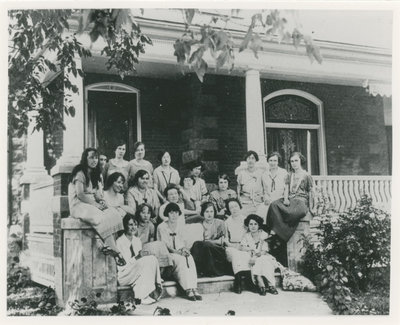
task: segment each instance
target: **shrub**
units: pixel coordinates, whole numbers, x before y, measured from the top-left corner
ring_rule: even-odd
[[[390,214],[372,207],[372,200],[364,195],[355,208],[346,213],[338,214],[326,205],[326,201],[322,199],[322,206],[318,207],[319,214],[313,219],[319,222],[316,238],[305,237],[304,241],[306,250],[303,258],[303,268],[305,275],[315,282],[325,298],[339,314],[355,314],[374,313],[373,307],[369,308],[362,302],[358,301],[355,295],[383,286],[389,288],[390,246]]]

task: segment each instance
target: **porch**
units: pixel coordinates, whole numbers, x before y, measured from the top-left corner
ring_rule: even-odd
[[[24,235],[28,249],[27,253],[33,281],[43,285],[55,287],[59,300],[65,302],[67,296],[79,287],[79,294],[86,292],[96,290],[104,292],[103,301],[112,301],[116,299],[118,292],[123,295],[129,293],[128,288],[117,288],[116,266],[112,258],[102,256],[96,248],[96,237],[90,227],[76,220],[66,219],[69,215],[66,189],[67,177],[63,176],[40,186],[33,186],[25,190],[27,194],[22,203],[25,213],[29,213],[29,232]],[[339,212],[355,207],[357,200],[364,194],[371,196],[374,206],[390,211],[391,201],[391,176],[314,176],[318,194],[327,197],[332,206]],[[298,241],[304,232],[312,232],[313,225],[309,218],[305,218],[300,224],[296,232],[288,243],[288,262],[290,268],[296,270],[298,263],[301,259],[301,245]],[[233,285],[233,277],[225,276],[220,278],[205,278],[199,280],[199,290],[204,293],[210,293],[230,291]],[[164,296],[174,296],[180,293],[175,282],[165,282],[164,287]],[[277,285],[279,283],[279,274],[276,274]]]

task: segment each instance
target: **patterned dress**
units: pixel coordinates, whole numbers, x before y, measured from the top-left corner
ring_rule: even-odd
[[[231,189],[228,189],[225,191],[216,190],[210,193],[209,201],[213,203],[217,210],[218,214],[222,216],[223,218],[226,214],[222,215],[220,214],[221,210],[226,209],[226,206],[225,201],[230,198],[237,198],[237,196],[236,192]]]

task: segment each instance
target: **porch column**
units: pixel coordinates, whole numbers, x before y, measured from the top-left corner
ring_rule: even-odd
[[[84,94],[83,79],[78,73],[76,77],[71,73],[69,73],[69,78],[72,84],[76,85],[78,89],[78,93],[74,93],[65,89],[64,96],[64,101],[70,101],[75,109],[75,115],[74,117],[64,114],[64,123],[66,128],[63,135],[63,151],[61,156],[51,171],[51,175],[53,176],[60,173],[70,173],[75,165],[79,163],[80,158],[84,148]],[[82,69],[81,59],[76,58],[76,69]],[[67,74],[69,72],[65,71],[63,72]]]
[[[250,69],[251,70],[246,71],[246,116],[247,138],[247,148],[256,152],[260,158],[260,162],[264,163],[266,162],[265,155],[265,149],[264,140],[265,142],[264,131],[265,127],[261,92],[260,75],[259,71]]]

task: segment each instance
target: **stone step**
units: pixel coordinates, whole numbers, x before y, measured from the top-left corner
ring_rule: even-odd
[[[234,280],[234,276],[224,275],[225,276],[213,277],[206,277],[198,278],[198,290],[200,294],[207,294],[223,292],[233,291]],[[163,285],[163,291],[161,296],[162,298],[169,297],[173,297],[185,295],[182,289],[175,281],[164,281],[162,285]],[[127,301],[133,297],[133,293],[130,286],[118,286],[118,300]],[[281,275],[279,272],[275,272],[275,283],[276,287],[281,287]],[[246,281],[242,278],[242,285],[244,290],[246,290]]]

